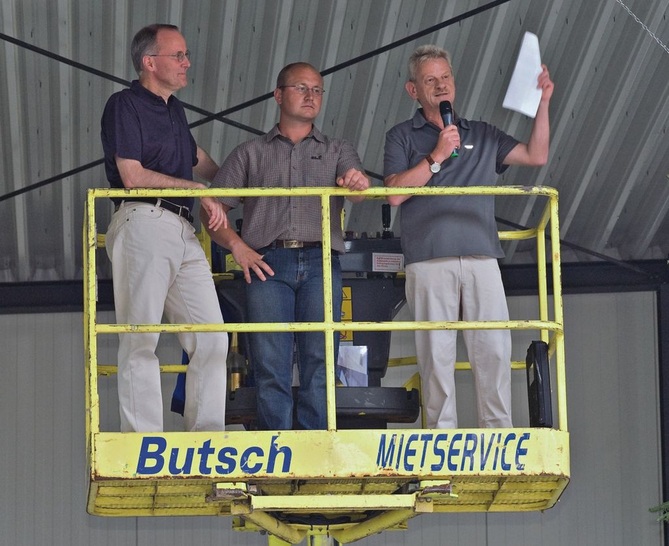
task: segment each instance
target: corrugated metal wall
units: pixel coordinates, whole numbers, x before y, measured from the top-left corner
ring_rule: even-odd
[[[544,168],[511,168],[500,178],[500,184],[549,185],[561,191],[561,237],[573,245],[563,249],[563,261],[592,261],[587,249],[622,260],[663,259],[669,254],[669,97],[668,74],[669,10],[668,0],[457,0],[139,0],[0,0],[0,279],[19,282],[79,278],[82,262],[79,238],[86,188],[108,186],[101,164],[100,117],[108,96],[122,87],[117,81],[135,79],[128,48],[136,31],[152,21],[179,24],[193,53],[188,86],[177,94],[181,100],[207,112],[227,111],[228,120],[254,130],[268,131],[278,117],[273,99],[230,111],[272,90],[282,65],[303,59],[323,70],[339,68],[325,77],[326,92],[317,125],[329,136],[348,139],[358,150],[366,170],[382,174],[385,131],[414,114],[415,105],[404,90],[408,57],[417,45],[435,43],[451,50],[457,82],[455,112],[467,118],[487,120],[520,139],[529,137],[532,119],[502,107],[524,31],[536,33],[556,86],[551,105],[551,161]],[[195,139],[218,163],[253,132],[212,120],[194,129]],[[348,231],[374,233],[381,229],[381,200],[368,200],[353,207],[347,218]],[[540,209],[538,200],[498,199],[498,218],[521,225],[534,225]],[[525,244],[506,244],[506,263],[534,263],[534,255]],[[189,110],[189,121],[200,122],[205,115]],[[433,27],[456,18],[459,22],[438,30]],[[364,59],[360,57],[393,45],[398,46]],[[111,213],[109,208],[99,221],[104,226]],[[395,234],[402,227],[394,220]]]
[[[568,296],[565,301],[569,424],[572,456],[571,471],[572,480],[559,503],[545,513],[425,515],[411,520],[407,532],[389,532],[362,540],[361,545],[461,546],[662,545],[662,528],[648,509],[660,503],[661,489],[656,301],[654,292]],[[0,381],[0,464],[0,544],[16,546],[50,545],[85,546],[91,545],[166,546],[189,544],[236,545],[267,545],[267,538],[255,533],[231,532],[229,518],[102,518],[86,515],[86,463],[84,427],[82,316],[75,313],[45,315],[0,315],[1,370]],[[474,420],[467,372],[458,376],[461,426],[470,426]],[[114,380],[105,380],[102,413],[103,426],[117,427]],[[521,426],[527,415],[523,373],[514,376],[514,419]],[[511,318],[532,317],[535,303],[533,298],[510,298]],[[114,339],[102,342],[100,359],[114,361]],[[179,357],[179,349],[168,339],[161,353],[174,363]],[[409,354],[411,343],[405,336],[395,343],[392,355]],[[526,342],[516,342],[514,358],[522,359]],[[412,370],[393,371],[388,376],[395,380]],[[173,418],[171,426],[179,427],[179,421]]]

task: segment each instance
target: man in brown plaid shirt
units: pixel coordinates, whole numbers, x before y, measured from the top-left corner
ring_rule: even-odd
[[[302,197],[223,198],[222,202],[226,212],[244,202],[242,235],[227,227],[209,232],[213,240],[229,250],[243,270],[247,284],[246,299],[247,320],[251,322],[307,322],[324,320],[320,198]],[[211,187],[236,188],[279,187],[289,188],[342,186],[351,190],[350,200],[354,202],[364,199],[358,192],[371,186],[356,151],[348,141],[326,137],[313,124],[320,111],[324,91],[322,77],[314,67],[306,63],[293,63],[283,68],[278,76],[274,97],[280,109],[280,122],[268,133],[239,145],[227,158],[216,175]],[[326,413],[324,340],[321,332],[250,333],[251,366],[257,392],[258,428],[265,430],[293,429],[292,369],[295,355],[299,371],[299,384],[295,427],[302,429],[325,429],[327,425]],[[340,219],[344,197],[332,197],[331,212],[333,319],[338,320],[341,315],[341,273],[338,254],[345,251]],[[335,351],[339,347],[336,334]]]

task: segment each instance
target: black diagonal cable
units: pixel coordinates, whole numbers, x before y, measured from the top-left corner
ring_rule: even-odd
[[[512,0],[496,0],[418,32],[392,43],[324,70],[320,73],[325,76],[395,48],[446,27],[508,2]],[[185,108],[205,116],[201,119],[188,125],[192,128],[216,120],[258,135],[265,133],[254,128],[226,118],[226,116],[269,99],[274,95],[271,91],[262,95],[216,113],[212,113],[188,103],[183,103]],[[0,39],[53,59],[59,62],[126,86],[131,85],[129,81],[109,74],[27,43],[0,32]],[[44,186],[102,164],[104,160],[100,159],[48,179],[24,187],[4,195],[0,197],[0,202]],[[384,180],[380,174],[365,170],[368,175],[379,180]]]
[[[322,71],[323,77],[400,46],[496,7],[509,2],[511,0],[496,0],[423,30]],[[259,130],[241,123],[227,119],[226,116],[269,99],[274,95],[271,91],[260,96],[214,114],[193,105],[181,102],[187,108],[206,117],[190,124],[191,128],[216,120],[258,135],[265,134]],[[128,87],[131,82],[90,67],[14,38],[0,32],[1,39],[78,69],[121,84]],[[103,163],[104,159],[99,159],[61,174],[14,191],[0,197],[0,202],[55,182],[97,166]],[[647,271],[627,263],[561,239],[560,243],[573,249],[616,264],[624,268],[640,273],[648,275]],[[497,218],[497,222],[521,229],[528,229],[503,219]],[[365,170],[368,175],[379,180],[383,180],[382,176],[371,171]]]
[[[512,0],[496,0],[474,9],[396,41],[349,60],[328,68],[320,72],[322,76],[328,75],[398,47],[422,37],[457,23],[503,4],[510,2]],[[197,126],[219,118],[219,116],[225,116],[268,99],[274,95],[270,92],[215,114],[212,114],[194,123],[193,126]]]
[[[0,32],[0,39],[47,57],[61,63],[128,87],[131,85],[131,82],[51,52],[7,35]],[[105,159],[99,159],[54,176],[0,196],[0,202],[13,198],[90,169],[102,164]],[[241,123],[218,116],[216,119],[230,125],[259,135],[264,133],[259,130]],[[184,107],[202,115],[212,115],[211,112],[182,101]]]
[[[58,62],[111,81],[128,87],[131,85],[131,81],[120,78],[99,70],[51,52],[2,33],[0,33],[0,39],[47,57]],[[263,132],[251,127],[219,116],[215,119],[256,134],[263,134]],[[193,111],[202,115],[209,116],[214,115],[210,112],[197,106],[181,101],[185,108]],[[98,164],[95,162],[88,165],[93,166]]]
[[[103,164],[104,159],[99,159],[71,170],[41,181],[0,196],[0,202],[1,202],[39,188],[92,168],[99,165]]]

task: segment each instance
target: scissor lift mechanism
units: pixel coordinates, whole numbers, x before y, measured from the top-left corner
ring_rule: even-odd
[[[339,322],[264,324],[258,323],[194,324],[101,324],[97,322],[96,294],[96,254],[101,238],[96,231],[95,200],[108,197],[173,196],[319,196],[322,206],[325,317],[332,317],[330,231],[329,196],[346,195],[349,191],[336,188],[213,190],[136,190],[89,189],[84,224],[84,304],[86,368],[86,431],[90,481],[87,512],[102,516],[155,516],[214,515],[233,516],[234,529],[268,531],[271,543],[299,543],[306,537],[331,537],[344,544],[387,529],[405,528],[407,520],[419,514],[437,512],[488,512],[545,510],[555,504],[569,481],[569,436],[567,428],[564,345],[557,190],[545,187],[480,187],[472,188],[369,189],[367,196],[381,198],[389,194],[444,195],[492,194],[546,199],[546,205],[536,228],[499,233],[503,240],[535,239],[537,248],[539,319],[502,322]],[[152,434],[101,432],[98,378],[116,367],[98,363],[98,337],[102,335],[145,332],[175,333],[186,330],[203,332],[300,331],[324,331],[326,344],[328,429],[320,431],[283,431],[169,432]],[[437,328],[531,330],[547,343],[553,364],[557,421],[554,428],[469,429],[435,430],[421,429],[337,430],[332,333],[343,331],[393,331]],[[183,371],[181,365],[161,366],[163,372]],[[549,242],[551,280],[548,276],[546,238]],[[552,289],[552,315],[549,319],[549,284]]]

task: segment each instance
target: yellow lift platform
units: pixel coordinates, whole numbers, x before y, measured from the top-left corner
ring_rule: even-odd
[[[503,187],[393,189],[371,188],[366,195],[380,199],[389,194],[443,195],[494,194],[546,201],[543,213],[535,229],[499,232],[502,239],[534,239],[537,248],[539,318],[505,322],[341,322],[266,324],[102,324],[97,322],[96,252],[100,245],[95,216],[96,198],[152,196],[265,196],[308,195],[321,197],[323,227],[330,225],[329,197],[348,193],[338,188],[215,190],[89,190],[84,225],[84,259],[87,447],[90,470],[88,513],[101,516],[233,516],[233,529],[267,531],[271,544],[298,544],[306,538],[330,537],[345,544],[384,530],[406,528],[406,521],[420,513],[538,511],[553,507],[569,482],[570,467],[565,385],[565,366],[557,190],[546,187]],[[261,331],[322,331],[326,334],[328,429],[317,431],[255,431],[135,433],[104,432],[100,430],[99,376],[112,373],[115,366],[98,363],[98,336],[143,332],[175,333],[183,330],[240,332]],[[557,420],[551,428],[469,429],[436,430],[409,428],[339,430],[336,422],[333,332],[393,331],[437,328],[530,330],[547,345],[554,377],[553,390]],[[324,251],[326,316],[332,316],[330,252]],[[323,249],[329,249],[330,232],[323,228]],[[163,372],[183,371],[184,366],[162,366]],[[525,369],[525,362],[514,362],[512,367]]]

